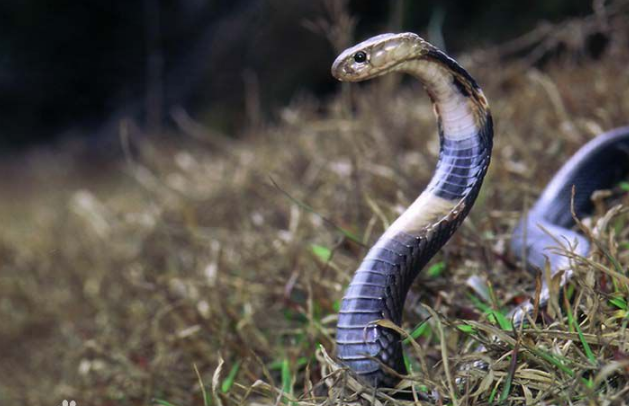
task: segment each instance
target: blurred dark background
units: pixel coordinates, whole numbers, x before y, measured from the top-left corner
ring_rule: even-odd
[[[180,108],[209,127],[230,135],[236,134],[254,117],[265,121],[272,120],[274,112],[298,94],[309,93],[324,95],[334,90],[335,84],[329,74],[329,67],[336,53],[323,31],[321,22],[329,18],[333,9],[345,1],[263,0],[137,0],[133,1],[3,0],[0,7],[0,149],[10,151],[28,146],[54,143],[68,138],[95,141],[117,138],[117,124],[121,118],[130,117],[142,128],[155,133],[172,126],[172,110]],[[482,0],[409,0],[403,1],[356,0],[347,2],[352,15],[357,15],[355,39],[359,40],[384,31],[405,30],[417,32],[445,45],[452,54],[473,47],[495,44],[525,33],[543,21],[555,21],[591,13],[592,3],[586,0],[551,0],[532,2],[513,2]]]

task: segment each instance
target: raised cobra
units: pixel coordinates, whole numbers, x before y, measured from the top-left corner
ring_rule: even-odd
[[[337,356],[364,381],[374,386],[393,386],[399,379],[385,372],[384,364],[401,374],[405,372],[399,333],[375,324],[379,319],[388,319],[400,326],[405,298],[412,282],[422,268],[448,240],[466,217],[477,196],[490,163],[493,133],[492,119],[485,97],[473,78],[451,58],[413,33],[382,35],[372,38],[345,51],[337,58],[332,67],[332,75],[342,81],[360,81],[397,71],[411,74],[422,82],[434,105],[441,144],[437,168],[427,188],[407,210],[392,224],[370,250],[358,269],[343,298],[337,325]]]
[[[440,140],[440,152],[435,172],[427,187],[405,212],[390,226],[369,251],[356,272],[343,298],[337,324],[337,356],[362,381],[375,387],[393,387],[399,380],[398,374],[405,374],[400,334],[377,323],[380,319],[387,319],[400,326],[405,298],[413,281],[423,267],[449,239],[468,214],[479,192],[491,158],[493,125],[487,102],[475,80],[454,60],[413,33],[379,35],[346,50],[338,56],[332,67],[332,75],[342,81],[362,81],[392,72],[408,73],[420,80],[433,103]],[[611,186],[623,174],[629,172],[629,128],[623,128],[598,137],[583,148],[561,169],[514,233],[512,248],[516,256],[524,254],[529,264],[542,268],[548,260],[553,274],[565,269],[564,282],[570,277],[569,265],[566,257],[544,250],[558,243],[550,235],[575,245],[575,253],[585,255],[590,248],[585,238],[567,228],[573,224],[570,208],[571,186],[576,185],[575,207],[577,214],[587,213],[591,206],[589,198],[593,191]],[[533,306],[527,303],[514,311],[512,315],[517,324]],[[548,300],[548,288],[543,286],[541,302]],[[388,373],[387,368],[397,371],[397,375]]]

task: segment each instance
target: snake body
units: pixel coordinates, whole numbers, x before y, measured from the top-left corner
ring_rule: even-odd
[[[573,275],[569,258],[553,249],[560,246],[580,256],[587,256],[590,250],[590,243],[583,235],[571,229],[575,224],[573,213],[579,218],[590,214],[593,206],[591,195],[598,190],[609,189],[629,174],[629,127],[621,127],[600,135],[585,144],[563,165],[546,187],[536,202],[516,227],[511,240],[511,250],[514,256],[524,261],[533,268],[544,269],[548,265],[552,277],[562,271],[562,286]],[[528,301],[512,311],[511,316],[516,326],[524,320],[525,314],[532,311],[533,305]],[[546,304],[550,296],[549,289],[545,281],[540,292],[539,302],[541,306]]]
[[[379,35],[343,52],[333,64],[332,74],[341,81],[361,81],[395,71],[409,73],[421,81],[432,101],[437,118],[440,143],[439,160],[434,174],[426,189],[415,201],[387,230],[370,250],[356,272],[342,301],[337,328],[337,356],[364,381],[374,386],[393,386],[399,379],[385,371],[384,365],[401,374],[405,373],[400,337],[397,332],[374,323],[381,319],[388,319],[400,326],[406,296],[411,284],[422,268],[448,240],[466,217],[478,194],[490,162],[493,134],[492,118],[485,97],[474,79],[451,58],[413,33]]]
[[[436,169],[427,187],[411,205],[384,233],[370,250],[355,273],[342,301],[337,328],[337,356],[362,381],[375,387],[393,387],[399,380],[399,374],[405,374],[400,334],[378,323],[383,318],[400,326],[405,298],[413,281],[425,265],[449,239],[468,214],[479,192],[491,158],[493,131],[492,117],[483,92],[466,70],[440,50],[412,33],[378,35],[340,53],[332,67],[332,75],[342,81],[362,81],[393,72],[409,73],[421,82],[432,101],[438,125],[440,151]],[[556,238],[569,242],[577,254],[586,255],[590,248],[586,238],[568,229],[574,224],[570,208],[572,186],[576,185],[575,208],[577,215],[587,213],[591,208],[589,197],[593,191],[608,187],[629,171],[629,127],[610,132],[589,142],[560,170],[514,233],[511,247],[516,257],[524,255],[528,264],[543,269],[548,260],[552,274],[564,270],[564,283],[571,275],[566,257],[545,250],[557,245]],[[533,307],[527,302],[511,313],[518,324]],[[540,304],[548,300],[550,290],[543,285]]]

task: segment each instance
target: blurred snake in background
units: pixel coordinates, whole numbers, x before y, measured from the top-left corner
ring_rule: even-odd
[[[393,72],[402,72],[412,75],[422,83],[432,102],[437,121],[440,144],[439,158],[433,176],[425,189],[411,205],[384,233],[370,250],[355,273],[342,301],[337,327],[337,356],[361,381],[375,387],[394,387],[407,372],[404,364],[400,333],[377,324],[379,320],[386,319],[400,326],[406,297],[413,281],[424,266],[451,237],[470,211],[480,190],[491,159],[493,132],[492,116],[486,99],[476,81],[453,59],[414,33],[378,35],[342,52],[333,63],[332,75],[340,81],[358,82]],[[574,224],[571,208],[572,191],[575,187],[574,208],[577,216],[589,213],[592,208],[590,197],[594,191],[611,187],[629,172],[629,126],[603,134],[587,143],[561,168],[514,232],[511,247],[514,255],[532,266],[543,269],[548,262],[552,276],[563,270],[562,284],[571,276],[569,259],[546,248],[558,246],[557,241],[569,243],[574,253],[583,256],[588,254],[590,246],[586,238],[570,229]],[[534,307],[526,302],[510,313],[515,325],[521,323]],[[544,281],[540,297],[539,306],[545,305],[551,295]]]

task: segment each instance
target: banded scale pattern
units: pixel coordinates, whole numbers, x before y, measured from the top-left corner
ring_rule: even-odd
[[[476,184],[479,177],[487,168],[492,146],[492,138],[486,136],[487,130],[482,133],[460,140],[452,140],[442,136],[439,157],[433,178],[427,189],[439,197],[450,200],[457,200],[469,195]],[[487,123],[485,127],[492,125]]]
[[[387,232],[370,250],[358,269],[343,298],[337,328],[337,356],[364,380],[375,386],[393,387],[399,379],[383,372],[382,363],[401,374],[405,373],[399,333],[373,324],[380,319],[388,319],[401,326],[404,302],[412,283],[423,267],[450,238],[470,210],[480,188],[462,187],[475,179],[482,179],[488,169],[491,150],[491,142],[484,148],[479,148],[473,159],[469,155],[470,148],[457,149],[443,148],[439,158],[448,164],[437,170],[434,178],[449,180],[452,173],[446,169],[456,169],[457,175],[455,182],[438,182],[430,193],[443,198],[447,194],[454,201],[460,200],[458,213],[442,219],[429,228],[424,228],[420,233],[412,235],[403,231]],[[491,133],[491,123],[486,128],[486,133]],[[462,151],[461,156],[457,156],[457,151]]]

